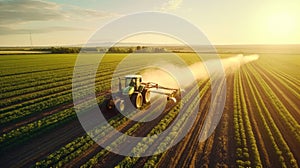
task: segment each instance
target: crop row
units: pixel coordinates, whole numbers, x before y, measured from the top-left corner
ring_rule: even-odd
[[[26,84],[31,86],[22,86],[26,88],[22,88],[24,89],[19,88],[19,85],[15,85],[8,87],[4,87],[8,90],[12,90],[10,89],[12,86],[15,91],[9,92],[4,92],[0,96],[3,98],[7,98],[0,102],[0,107],[7,107],[24,101],[33,99],[48,95],[49,94],[63,91],[64,90],[70,89],[71,91],[72,86],[71,75],[67,76],[68,77],[63,76],[60,78],[55,77],[55,78],[47,80],[48,81],[43,81],[42,84],[38,80],[36,83],[32,82],[26,82]],[[103,87],[103,82],[106,82],[111,79],[112,69],[106,65],[105,67],[105,71],[102,70],[97,72],[95,81],[96,83],[96,91],[101,90]],[[88,84],[89,84],[91,80],[89,76],[84,76],[72,82],[80,82],[81,85]],[[125,74],[129,72],[131,70],[137,67],[128,67],[130,68],[125,68],[120,72],[119,73],[120,75],[125,73]],[[118,62],[114,62],[115,65]],[[26,81],[26,79],[23,80]],[[85,73],[87,72],[82,72]],[[9,82],[12,83],[14,82]]]
[[[54,109],[64,104],[69,103],[72,101],[72,94],[71,90],[65,90],[67,91],[60,92],[46,96],[21,103],[14,106],[10,106],[9,108],[4,108],[4,113],[1,113],[0,116],[1,120],[0,124],[8,123],[8,122],[21,120],[22,119],[27,116],[38,113],[48,111],[46,110]],[[102,89],[107,89],[107,87],[106,86],[110,83],[106,82],[108,83],[102,83]],[[86,96],[88,95],[84,94],[85,89],[83,88],[79,88],[77,89],[82,89],[81,92],[83,92],[82,96]],[[87,85],[84,87],[88,87],[91,85]]]
[[[287,74],[283,72],[279,71],[273,67],[269,65],[261,64],[259,64],[260,69],[261,68],[263,67],[268,68],[268,71],[265,71],[273,77],[279,82],[293,94],[297,97],[299,98],[300,96],[300,91],[299,86],[300,81]]]
[[[35,132],[36,128],[33,128],[37,125],[36,123],[43,121],[43,122],[51,119],[48,118],[54,118],[57,116],[52,114],[52,115],[46,117],[42,119],[25,125],[15,129],[9,132],[2,135],[0,144],[4,140],[6,144],[10,144],[14,142],[18,142],[22,140],[20,139],[28,139],[30,138],[22,137],[23,135],[26,136],[27,132]],[[85,97],[85,96],[90,93],[85,92],[85,88],[91,87],[89,85],[85,85],[77,88],[81,93],[80,95],[81,97]],[[52,105],[54,101],[50,100],[51,104],[50,102],[51,107],[46,101],[46,103],[44,102],[40,105],[42,105],[42,111],[46,109],[56,107]],[[25,115],[26,115],[30,114],[24,113],[23,112],[19,114],[21,115],[17,115],[11,114],[14,116],[11,118],[8,117],[9,120],[12,120],[18,118],[18,119]],[[108,77],[103,76],[98,80],[102,83],[101,84],[109,85],[109,83],[103,83],[103,79],[106,78],[108,78],[105,80],[111,79]],[[35,107],[28,106],[24,107],[27,108],[29,110],[30,108],[33,109],[37,110],[36,106],[39,106],[39,104],[37,103],[32,105]],[[71,100],[71,96],[72,95],[65,95],[70,97],[65,99],[63,97],[62,100],[64,101]],[[100,91],[107,88],[101,87],[103,88],[96,87],[96,91]],[[64,117],[63,117],[59,120],[54,120],[61,123],[65,123],[63,121]],[[62,112],[64,114],[71,111],[68,111],[71,109],[67,109]],[[19,137],[20,140],[15,139],[14,137]],[[75,116],[75,114],[73,111],[73,116]],[[81,84],[78,85],[82,85],[82,82]],[[55,123],[58,124],[59,126],[59,123]]]
[[[295,159],[289,147],[285,141],[281,133],[275,123],[270,113],[270,112],[266,106],[264,101],[261,95],[262,94],[255,85],[253,80],[248,73],[253,72],[244,71],[245,77],[246,75],[246,80],[250,89],[253,100],[254,98],[255,109],[257,109],[259,116],[262,122],[264,127],[262,127],[266,130],[268,137],[269,137],[273,147],[274,147],[277,157],[278,155],[278,160],[281,164],[282,167],[286,167],[286,162],[290,162],[291,165],[295,166],[295,164],[297,164]],[[288,160],[285,160],[284,155],[288,156]]]
[[[83,165],[80,167],[84,167],[88,166],[88,167],[97,165],[99,161],[99,159],[104,157],[109,154],[109,151],[107,150],[114,149],[117,147],[123,146],[121,145],[125,143],[129,143],[128,142],[125,136],[119,136],[117,139],[110,143],[107,147],[96,154],[91,158]],[[139,122],[135,123],[130,129],[127,130],[124,134],[132,136],[138,129],[142,124]],[[161,125],[161,122],[151,130],[151,131],[158,126],[163,127],[164,130],[169,121],[172,120],[167,116],[169,116],[171,112],[167,112],[167,113],[163,118],[161,121],[162,121],[168,122],[163,125]],[[158,111],[157,110],[154,110],[150,113],[154,113]],[[140,142],[134,147],[134,148],[140,145]],[[145,118],[149,117],[147,116],[143,117]],[[163,104],[159,105],[162,106],[163,106]],[[160,107],[156,108],[159,109],[160,109]],[[151,140],[148,141],[152,141],[152,138]],[[157,137],[156,135],[155,137]]]
[[[62,55],[50,56],[44,55],[46,56],[39,55],[35,55],[31,57],[34,59],[25,59],[30,56],[26,54],[25,58],[23,55],[23,59],[21,59],[9,60],[9,58],[2,57],[0,60],[4,62],[3,67],[8,67],[0,70],[2,71],[1,76],[5,76],[7,77],[13,75],[22,75],[28,73],[33,73],[37,72],[46,71],[50,69],[52,70],[59,69],[57,68],[62,69],[64,68],[73,66],[76,58],[76,55],[68,55],[70,56]],[[45,61],[45,57],[47,57],[47,61]],[[8,58],[8,62],[6,62],[6,61]]]
[[[53,108],[65,103],[72,101],[71,90],[71,85],[66,85],[68,86],[63,86],[42,91],[43,92],[38,92],[30,94],[30,96],[24,95],[26,96],[15,97],[19,101],[23,100],[23,98],[28,99],[41,96],[41,95],[45,97],[38,98],[18,104],[4,108],[1,111],[0,118],[2,119],[0,124],[6,123],[14,120],[18,120],[27,115],[36,113],[44,111],[48,109]],[[96,79],[96,91],[99,92],[108,89],[110,82],[111,77],[108,76],[104,74]],[[78,85],[82,85],[85,87],[75,88],[74,90],[80,89],[82,93],[82,96],[85,96],[85,92],[84,88],[89,88],[93,85],[87,77],[86,80],[82,79],[80,81],[76,81]],[[55,94],[50,95],[53,91]],[[128,71],[124,71],[126,72],[121,73],[128,73]],[[5,103],[11,103],[9,101]]]
[[[23,107],[31,105],[48,99],[54,96],[55,94],[55,97],[62,95],[71,93],[71,89],[67,86],[60,86],[62,87],[58,87],[45,90],[38,92],[34,92],[29,94],[23,95],[10,99],[4,100],[2,104],[0,105],[4,107],[0,110],[0,114],[4,114],[6,112],[10,112],[13,110],[19,109]]]
[[[24,117],[29,115],[32,114],[45,111],[49,109],[53,108],[71,101],[73,99],[72,98],[71,94],[67,94],[66,93],[62,94],[56,94],[45,97],[40,101],[39,102],[35,101],[31,102],[30,100],[27,105],[28,106],[21,105],[23,104],[20,105],[22,108],[9,111],[5,113],[1,114],[0,113],[0,117],[1,119],[0,124],[4,124],[13,121],[17,121],[23,119]]]
[[[67,78],[72,76],[72,68],[67,68],[69,69],[61,70],[52,70],[35,73],[19,75],[6,76],[2,78],[5,80],[1,83],[1,91],[3,92],[7,92],[16,90],[20,90],[24,88],[31,87],[39,85],[46,84],[49,82],[54,81],[52,80],[58,81],[62,78]]]
[[[45,72],[45,74],[40,74],[36,76],[31,75],[26,78],[23,78],[23,80],[17,81],[13,79],[18,77],[14,76],[11,77],[15,77],[11,79],[4,79],[8,82],[6,83],[1,82],[1,92],[6,94],[1,94],[0,98],[2,99],[12,97],[17,95],[29,93],[33,91],[37,91],[39,89],[43,89],[48,87],[46,86],[50,84],[54,86],[51,87],[59,86],[60,82],[68,80],[71,80],[72,75],[70,69],[67,73],[63,71],[59,73],[59,72],[54,73],[50,71],[49,72]],[[46,85],[42,88],[36,88],[34,87],[39,87],[44,86],[42,85]],[[58,84],[55,85],[55,83],[59,83]]]
[[[294,96],[299,98],[300,96],[300,91],[299,87],[300,85],[297,85],[297,81],[292,81],[291,79],[287,79],[287,77],[285,77],[280,73],[275,72],[277,71],[273,71],[269,69],[267,70],[269,71],[264,71],[262,67],[259,65],[254,68],[257,68],[261,71],[259,72],[263,71],[269,75],[282,85],[290,92],[294,95]],[[285,73],[284,75],[286,75]]]
[[[27,66],[28,70],[24,69],[13,68],[18,72],[20,72],[20,74],[16,74],[8,76],[3,76],[3,80],[0,83],[1,89],[0,87],[1,93],[6,93],[7,95],[9,91],[15,91],[22,92],[22,89],[30,87],[35,87],[40,85],[58,82],[63,80],[60,78],[66,78],[71,79],[74,67],[74,62],[67,64],[71,66],[66,67],[66,65],[59,64],[48,66],[47,67],[47,63],[43,63],[43,71],[37,71],[37,69],[40,69],[39,64],[34,66],[35,67],[31,68]],[[101,74],[107,72],[112,73],[112,68],[116,66],[122,57],[118,56],[109,56],[111,57],[109,63],[107,60],[105,65],[101,64]],[[79,68],[88,69],[88,67],[83,65],[84,66],[76,67]],[[22,62],[17,62],[18,66]],[[29,73],[25,73],[26,71],[31,72]],[[25,92],[30,94],[30,91]],[[16,92],[12,92],[15,93],[12,95],[16,95]],[[60,57],[61,60],[64,57]]]
[[[66,64],[70,63],[75,62],[76,56],[77,55],[68,55],[70,56],[62,55],[49,55],[37,54],[33,55],[25,54],[27,55],[22,55],[16,56],[18,55],[12,55],[2,56],[1,60],[1,64],[2,66],[8,68],[3,70],[9,72],[14,72],[16,68],[17,69],[20,69],[29,67],[32,68],[39,64],[52,65],[56,65],[59,63],[57,62]],[[18,67],[14,67],[11,65],[16,65],[17,62],[19,66]],[[49,60],[45,61],[45,57],[49,58],[47,59]],[[28,65],[29,61],[31,63],[33,63]]]
[[[73,73],[74,67],[70,67],[63,70],[59,69],[57,70],[53,70],[49,69],[48,71],[38,72],[27,74],[19,75],[15,75],[3,77],[4,80],[0,83],[2,87],[1,90],[2,92],[17,91],[30,87],[32,87],[50,83],[53,83],[61,81],[66,78],[71,80]],[[113,66],[113,63],[109,63],[111,64],[105,66],[106,70],[105,71],[101,70],[101,72],[108,72],[112,72],[108,70],[111,70],[109,65]],[[81,66],[83,67],[76,67],[79,68],[85,68],[85,66]]]
[[[77,138],[54,152],[50,154],[44,159],[35,163],[37,167],[43,166],[44,167],[54,166],[56,165],[60,167],[64,164],[73,159],[78,155],[82,154],[82,153],[95,144],[94,140],[88,135],[87,134],[85,135]],[[92,136],[94,136],[98,134],[107,134],[108,132],[108,125],[105,125],[98,128],[96,128],[89,132]],[[111,119],[107,122],[112,126],[117,127],[123,122],[125,122],[121,120],[124,119],[119,115]]]
[[[277,76],[271,73],[268,73],[268,71],[264,70],[260,67],[258,66],[254,66],[255,70],[259,73],[261,74],[261,76],[263,79],[270,87],[276,94],[280,100],[286,107],[294,118],[299,122],[298,116],[300,111],[300,109],[297,104],[297,99],[300,98],[296,95],[300,93],[296,93],[297,91],[291,88],[287,85],[284,85],[285,81],[277,78]]]
[[[287,78],[287,80],[290,80],[299,84],[300,80],[300,76],[297,70],[300,64],[299,63],[299,55],[290,55],[287,57],[284,56],[284,57],[280,55],[281,56],[274,57],[271,59],[270,59],[267,57],[262,57],[262,60],[256,63],[266,65],[266,69],[268,70],[270,69],[278,72],[279,73],[283,73]]]
[[[23,76],[13,75],[11,79],[5,79],[0,83],[1,87],[1,91],[0,98],[5,100],[0,102],[0,107],[6,107],[24,101],[43,96],[45,96],[44,90],[48,89],[48,91],[46,92],[53,91],[52,88],[56,88],[60,86],[71,84],[72,73],[73,67],[65,70],[60,70],[54,71],[56,70],[41,72],[43,73],[37,72],[33,72],[29,74],[25,77]],[[109,61],[105,60],[105,64],[101,64],[101,66],[97,74],[96,82],[99,81],[103,80],[98,78],[102,76],[111,75],[113,71],[113,68],[117,66],[119,61],[123,57],[116,56],[112,56],[112,58],[109,58]],[[124,69],[119,73],[125,74],[129,72],[129,69],[133,69],[137,67],[131,66],[122,68]],[[85,73],[85,66],[80,66],[82,67],[77,67],[78,69],[83,68],[83,72]],[[80,80],[85,80],[83,76]],[[58,68],[62,65],[57,64]],[[44,77],[48,77],[46,81]],[[17,83],[18,81],[24,84]],[[97,90],[100,88],[96,86]],[[71,85],[67,86],[71,88]]]
[[[298,56],[294,56],[294,59],[297,59],[293,61],[288,61],[285,59],[289,57],[284,57],[284,59],[282,60],[278,60],[278,61],[271,59],[273,60],[271,60],[256,62],[260,65],[264,67],[269,71],[270,70],[275,72],[278,74],[282,75],[286,80],[291,82],[299,86],[300,79],[298,78],[300,77],[296,70],[298,69],[298,66],[294,64],[300,61],[296,60],[298,59]],[[282,56],[281,58],[283,58]],[[299,89],[298,87],[297,89]]]
[[[101,125],[88,132],[88,135],[85,135],[81,137],[76,138],[75,140],[69,143],[65,146],[56,151],[48,156],[43,160],[40,161],[36,163],[36,167],[41,165],[46,166],[58,166],[60,167],[71,161],[85,152],[90,148],[93,146],[98,145],[94,143],[102,140],[101,139],[105,134],[106,138],[111,132],[113,128],[109,126],[113,126],[115,128],[121,127],[119,126],[123,125],[127,125],[129,121],[130,122],[128,118],[135,117],[133,116],[138,113],[132,112],[126,117],[119,115],[109,120],[107,125]],[[140,123],[136,123],[129,129],[124,134],[131,135],[138,129],[141,124]],[[162,104],[161,105],[156,107],[153,111],[146,115],[146,116],[142,118],[145,119],[157,111],[157,109],[161,108]],[[120,137],[113,141],[111,145],[117,145],[117,144],[120,140],[121,142]],[[100,155],[108,154],[108,151],[103,149],[100,153],[102,154]]]
[[[147,141],[146,142],[146,138],[145,138],[134,147],[131,152],[138,156],[141,155],[151,148],[153,144],[157,141],[159,141],[160,142],[158,146],[155,151],[158,153],[161,153],[165,151],[167,146],[171,143],[176,139],[177,139],[179,134],[182,134],[183,128],[188,124],[190,120],[191,114],[199,104],[198,104],[200,97],[200,95],[197,91],[198,91],[198,86],[196,86],[183,98],[181,103],[183,107],[178,106],[174,108],[167,114],[165,118],[160,121],[157,126],[153,128],[147,136],[147,138],[152,137],[154,137]],[[184,113],[176,122],[171,129],[170,133],[165,137],[161,140],[157,140],[158,136],[155,135],[159,134],[165,130],[175,118],[178,114],[182,107],[183,110],[184,108]],[[120,161],[116,167],[131,167],[135,165],[139,158],[137,157],[131,157],[127,156],[121,162]],[[201,91],[203,93],[207,92],[208,87],[204,87]],[[156,162],[152,161],[151,163],[152,165]],[[192,99],[193,95],[197,96]],[[208,86],[209,85],[207,81],[206,86]],[[202,97],[204,94],[201,95]]]
[[[261,76],[253,67],[249,65],[248,67],[250,72],[252,73],[256,81],[260,83],[262,89],[266,96],[268,97],[276,111],[282,119],[284,125],[292,132],[299,144],[300,142],[300,126],[299,124],[287,109],[267,83],[263,80]]]
[[[2,134],[0,137],[0,144],[1,150],[10,146],[14,146],[15,145],[23,142],[35,136],[52,129],[75,118],[76,118],[76,114],[74,111],[73,107],[66,109],[51,115],[22,126],[10,131],[10,132]],[[80,106],[83,110],[88,110],[90,107],[90,101],[92,101],[93,100],[88,100],[88,101],[81,103]],[[104,99],[104,96],[100,96],[96,98],[99,103],[100,102]]]
[[[3,90],[3,94],[1,94],[1,98],[4,99],[8,100],[12,103],[11,97],[15,99],[18,98],[17,100],[23,100],[25,97],[27,100],[31,98],[30,96],[30,94],[38,92],[42,97],[42,92],[46,90],[51,90],[51,89],[67,85],[71,90],[72,78],[72,74],[67,74],[63,72],[62,73],[63,76],[60,77],[56,76],[47,80],[43,80],[41,81],[39,80],[34,82],[30,81],[27,81],[26,84],[22,85],[11,85],[7,87],[2,87],[6,90]],[[76,82],[80,82],[89,81],[89,77],[83,76]],[[105,76],[106,75],[111,74],[111,72],[101,72],[101,76]],[[95,81],[100,80],[99,77],[95,79],[97,80]],[[23,79],[24,82],[27,79]],[[23,97],[21,98],[23,99],[19,98],[18,97]],[[5,105],[9,105],[11,104],[7,104]],[[33,78],[32,76],[30,79]],[[37,98],[35,97],[33,97],[33,98]],[[100,73],[99,71],[98,74]],[[14,82],[9,82],[12,83]]]
[[[243,166],[247,167],[252,165],[255,167],[261,167],[262,165],[260,158],[260,157],[256,143],[255,137],[253,133],[252,128],[250,121],[246,102],[243,91],[244,91],[243,86],[241,82],[240,71],[235,72],[234,83],[234,101],[233,99],[234,105],[234,124],[236,145],[236,154],[237,158],[236,162],[237,166]],[[254,163],[251,163],[250,153],[254,159]],[[250,150],[249,152],[249,148],[250,146]]]
[[[182,127],[184,126],[191,123],[186,123],[190,120],[186,118],[185,120],[180,122],[176,123],[172,129],[173,134],[169,134],[163,141],[162,143],[158,145],[157,150],[165,148],[163,147],[163,143],[168,143],[172,142],[172,140],[176,139],[177,136],[185,131],[187,131]],[[144,165],[144,167],[154,167],[158,166],[159,162],[166,158],[166,154],[167,156],[167,151],[164,152],[160,154],[151,156],[146,162]],[[206,104],[208,102],[203,102],[201,101],[203,98],[205,94],[207,94],[210,87],[210,85],[208,81],[200,91],[199,93],[196,93],[196,98],[191,98],[194,99],[200,100],[201,103],[205,103]],[[198,102],[197,100],[195,103],[190,105],[186,111],[188,112],[191,111],[195,110],[196,106],[198,106],[196,102]],[[198,142],[199,138],[198,136],[194,137],[192,137],[193,134],[188,135],[187,133],[187,136],[184,138],[194,138],[196,142],[197,140]],[[181,156],[181,155],[185,148],[186,150],[186,146],[182,146],[180,151],[177,151],[177,155]],[[194,124],[197,123],[197,125],[200,121],[198,120],[201,112],[199,111],[198,113],[195,121]],[[185,145],[190,141],[185,141]],[[201,130],[194,130],[192,131],[197,131],[199,132]],[[196,128],[190,128],[193,129],[199,129],[198,127]],[[175,166],[177,160],[176,160],[174,164]],[[188,115],[190,114],[185,114]]]
[[[5,103],[5,107],[0,110],[0,113],[3,114],[6,112],[13,113],[12,111],[15,110],[21,110],[20,108],[24,107],[29,108],[30,105],[41,102],[45,100],[47,100],[52,97],[57,97],[60,95],[70,94],[71,97],[72,90],[72,86],[70,85],[63,85],[58,87],[57,87],[37,92],[16,97],[12,99],[10,99],[3,103],[4,105]],[[95,86],[97,86],[97,92],[100,92],[108,89],[108,85],[110,84],[109,78],[105,77],[107,76],[103,76],[95,82]],[[88,87],[89,87],[93,85],[93,83],[87,80],[77,85],[84,85],[86,89]],[[82,87],[78,88],[74,88],[75,91],[79,89],[82,89]]]

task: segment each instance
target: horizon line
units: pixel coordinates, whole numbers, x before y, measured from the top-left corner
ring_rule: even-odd
[[[113,46],[120,47],[131,47],[142,46],[163,47],[173,47],[177,46],[179,47],[198,46],[296,46],[300,45],[300,43],[284,44],[285,43],[267,44],[262,44],[258,43],[256,44],[252,43],[246,44],[214,44],[210,45],[202,44],[194,44],[190,45],[178,44],[161,44],[149,43],[147,44],[143,43],[137,44],[131,43],[133,44],[128,43],[124,43],[124,44],[115,45]],[[13,48],[27,48],[46,47],[109,47],[111,46],[103,45],[95,45],[91,44],[91,46],[86,46],[83,44],[64,44],[60,45],[0,45],[0,48],[6,48],[4,47]]]

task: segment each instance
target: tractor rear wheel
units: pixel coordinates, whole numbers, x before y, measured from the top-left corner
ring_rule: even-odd
[[[142,92],[143,98],[143,102],[146,104],[150,102],[150,90],[146,89],[145,88]]]
[[[138,108],[138,109],[142,107],[143,101],[143,97],[141,93],[133,93],[130,99],[131,99],[131,101],[134,106],[134,107]]]

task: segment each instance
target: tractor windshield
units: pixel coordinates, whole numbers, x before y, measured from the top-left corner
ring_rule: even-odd
[[[136,84],[136,78],[126,78],[125,81],[125,87],[130,86],[135,86]]]

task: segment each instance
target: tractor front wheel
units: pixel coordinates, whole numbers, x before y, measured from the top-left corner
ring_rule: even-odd
[[[131,99],[131,101],[134,106],[134,107],[138,108],[138,109],[142,107],[143,101],[143,97],[141,93],[133,93],[130,99]]]
[[[112,110],[114,106],[113,100],[110,98],[105,99],[107,100],[103,100],[105,101],[101,104],[101,108],[105,109],[106,110]]]

